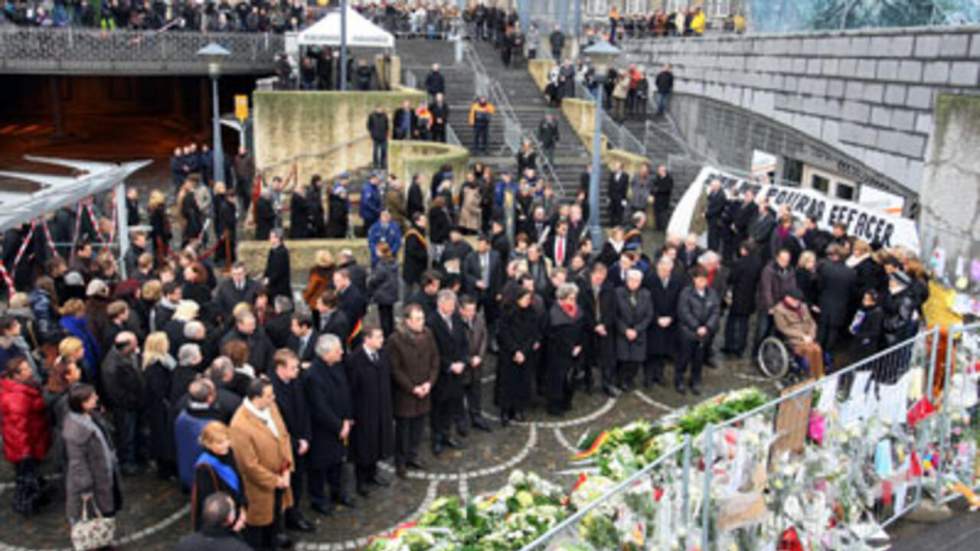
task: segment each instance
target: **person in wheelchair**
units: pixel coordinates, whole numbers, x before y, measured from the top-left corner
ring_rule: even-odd
[[[823,350],[816,340],[817,326],[804,301],[802,292],[797,289],[790,289],[779,303],[773,308],[773,319],[776,330],[790,348],[795,356],[800,357],[809,369],[810,374],[819,378],[824,375],[824,369]]]

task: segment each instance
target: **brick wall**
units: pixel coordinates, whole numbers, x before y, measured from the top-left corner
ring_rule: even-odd
[[[904,186],[911,195],[921,192],[927,141],[933,129],[933,105],[938,93],[975,94],[980,83],[980,27],[917,28],[739,36],[726,35],[694,39],[649,40],[630,43],[625,56],[630,63],[642,63],[652,72],[661,63],[673,63],[677,92],[726,102],[770,118],[794,128],[833,147]]]

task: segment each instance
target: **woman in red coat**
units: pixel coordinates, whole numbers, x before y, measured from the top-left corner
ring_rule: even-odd
[[[14,507],[20,513],[27,515],[34,513],[41,498],[40,482],[36,473],[37,465],[44,459],[50,444],[49,420],[40,387],[34,379],[32,370],[24,357],[15,357],[8,361],[0,381],[0,415],[5,458],[16,467],[16,485]]]

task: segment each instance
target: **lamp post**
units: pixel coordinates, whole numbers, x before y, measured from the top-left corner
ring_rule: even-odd
[[[221,134],[218,80],[220,76],[220,61],[231,54],[228,50],[216,43],[212,42],[198,51],[197,55],[208,62],[208,70],[212,83],[213,133],[212,153],[213,157],[213,172],[215,181],[225,182],[223,152]]]
[[[602,104],[603,84],[610,65],[620,53],[619,49],[605,41],[601,41],[585,49],[584,52],[594,63],[596,87],[592,156],[589,192],[589,219],[588,224],[596,251],[601,248],[603,241],[602,230],[600,224],[599,202],[601,169]]]
[[[347,0],[341,0],[340,5],[341,12],[340,13],[341,28],[340,37],[340,91],[347,91],[347,59],[348,55],[347,48],[347,14],[348,4]]]

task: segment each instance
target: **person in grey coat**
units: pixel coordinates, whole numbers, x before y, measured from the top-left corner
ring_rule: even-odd
[[[644,163],[641,167],[638,173],[631,182],[632,188],[632,193],[630,201],[630,208],[632,212],[646,212],[650,198],[652,183],[653,180],[649,163]]]
[[[378,262],[373,269],[367,282],[368,288],[372,301],[377,305],[380,323],[385,339],[394,331],[394,306],[399,297],[399,265],[397,259],[393,256],[390,248],[387,243],[382,242],[377,245]]]
[[[68,399],[69,413],[65,419],[62,434],[67,455],[66,484],[66,513],[70,522],[74,523],[81,519],[83,500],[89,500],[89,506],[94,505],[104,517],[113,517],[122,507],[122,496],[118,464],[108,431],[95,413],[99,399],[93,386],[86,384],[75,384],[69,391]],[[90,508],[89,517],[95,513]]]
[[[699,265],[692,270],[692,285],[685,288],[680,295],[678,305],[678,316],[682,342],[681,349],[675,371],[675,388],[679,394],[685,394],[684,377],[690,365],[690,377],[688,383],[693,394],[700,395],[701,371],[713,339],[718,330],[720,315],[720,299],[715,291],[708,286],[708,272],[703,266]]]
[[[640,270],[630,269],[626,275],[626,286],[616,289],[616,341],[617,359],[619,363],[619,386],[625,391],[632,391],[634,378],[640,367],[647,359],[647,330],[654,317],[654,313],[650,291],[642,287],[643,274]]]

